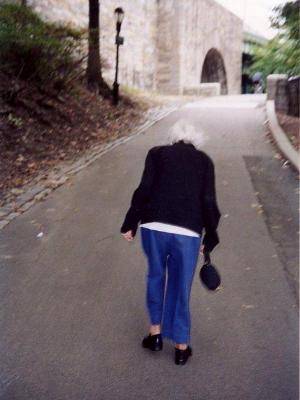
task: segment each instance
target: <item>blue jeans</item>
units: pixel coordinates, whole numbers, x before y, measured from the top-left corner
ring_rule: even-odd
[[[151,324],[161,324],[163,328],[161,332],[163,336],[172,340],[176,343],[189,343],[190,339],[191,321],[189,307],[190,295],[193,278],[197,263],[201,242],[201,238],[157,231],[141,227],[141,239],[144,252],[148,260],[148,272],[146,278],[146,305],[150,316]],[[167,272],[167,283],[166,280],[166,270]]]

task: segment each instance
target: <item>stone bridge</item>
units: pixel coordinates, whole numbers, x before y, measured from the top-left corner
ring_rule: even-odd
[[[241,83],[242,39],[242,21],[237,17],[214,0],[101,0],[100,18],[101,24],[101,54],[104,60],[104,75],[109,82],[113,80],[115,61],[115,47],[114,43],[115,29],[113,12],[116,7],[120,6],[126,11],[121,33],[126,38],[120,54],[120,84],[153,90],[160,92],[177,94],[201,92],[200,83],[219,82],[219,87],[222,94],[240,93]],[[28,3],[46,18],[57,21],[67,21],[79,26],[87,27],[88,17],[88,0],[28,0]]]

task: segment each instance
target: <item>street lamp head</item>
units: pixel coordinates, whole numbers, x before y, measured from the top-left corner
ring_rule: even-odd
[[[115,9],[114,14],[116,22],[120,27],[124,18],[124,10],[120,7],[119,7]]]

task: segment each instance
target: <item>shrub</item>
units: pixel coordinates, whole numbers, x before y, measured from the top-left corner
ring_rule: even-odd
[[[60,25],[43,21],[31,8],[14,4],[1,3],[0,6],[0,70],[5,73],[13,75],[25,80],[31,80],[40,85],[49,85],[57,89],[63,89],[78,76],[82,73],[82,63],[83,59],[82,44],[84,36],[83,32],[65,25]]]

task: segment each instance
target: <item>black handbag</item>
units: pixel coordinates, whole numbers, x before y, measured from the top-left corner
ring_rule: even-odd
[[[214,265],[211,264],[210,254],[206,251],[204,254],[204,263],[200,270],[199,275],[201,281],[204,286],[209,290],[214,290],[218,289],[221,283],[221,278],[219,273],[217,269]]]

